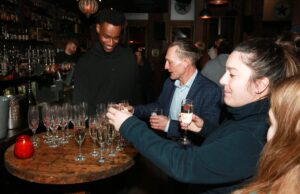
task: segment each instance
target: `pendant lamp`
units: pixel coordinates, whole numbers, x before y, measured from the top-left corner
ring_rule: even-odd
[[[204,8],[199,14],[199,18],[205,20],[207,20],[212,18],[212,14],[210,10],[206,8],[208,7],[206,6],[208,5],[204,4]]]
[[[221,5],[229,3],[229,1],[227,0],[208,0],[209,5],[210,4],[217,5]]]
[[[87,18],[88,17],[92,14],[96,13],[98,10],[98,2],[95,0],[80,0],[79,3],[79,8],[82,13],[86,14]]]

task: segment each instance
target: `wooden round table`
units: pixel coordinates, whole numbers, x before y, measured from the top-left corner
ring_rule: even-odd
[[[55,148],[49,148],[47,144],[41,143],[39,147],[35,149],[34,155],[28,159],[19,159],[14,156],[14,145],[12,145],[5,151],[5,167],[11,174],[27,181],[45,184],[74,184],[91,182],[113,176],[122,172],[134,165],[134,158],[137,152],[134,148],[129,145],[126,146],[123,151],[117,152],[115,157],[110,157],[105,154],[106,161],[101,164],[97,162],[98,158],[94,158],[90,154],[93,148],[91,139],[87,133],[85,141],[82,146],[82,153],[87,157],[85,161],[78,162],[74,160],[75,156],[77,155],[79,150],[78,146],[73,138],[69,139],[69,143]],[[38,135],[41,141],[43,133]]]

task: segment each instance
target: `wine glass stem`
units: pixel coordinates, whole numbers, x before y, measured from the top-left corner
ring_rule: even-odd
[[[96,149],[96,144],[95,146],[96,143],[93,139],[93,150],[95,153]]]
[[[184,141],[187,141],[187,129],[184,129]]]
[[[33,134],[33,141],[36,142],[36,135],[34,131]]]
[[[79,144],[79,157],[81,157],[82,156],[81,151],[81,144]]]

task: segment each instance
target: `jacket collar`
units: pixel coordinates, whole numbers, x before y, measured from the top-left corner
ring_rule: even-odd
[[[240,107],[227,107],[228,112],[230,116],[234,120],[240,120],[253,115],[263,115],[267,114],[268,111],[270,106],[269,98],[266,98],[264,99],[250,103]]]

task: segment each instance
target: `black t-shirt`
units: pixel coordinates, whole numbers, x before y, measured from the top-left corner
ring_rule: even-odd
[[[64,52],[60,52],[56,54],[55,61],[57,64],[66,63],[76,63],[78,61],[79,55],[77,53],[70,55],[69,55]]]

